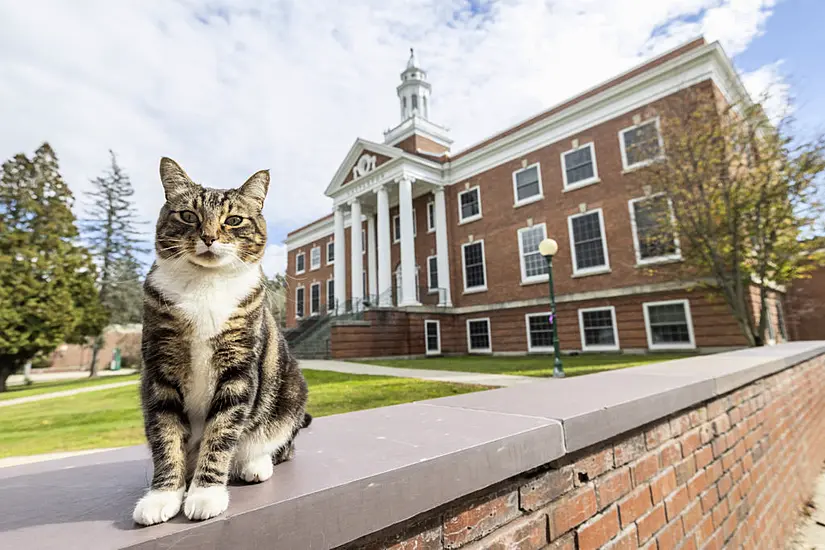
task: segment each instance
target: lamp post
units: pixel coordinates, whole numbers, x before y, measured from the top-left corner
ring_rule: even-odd
[[[558,251],[558,245],[555,240],[548,238],[542,241],[539,246],[539,252],[547,261],[551,311],[551,321],[553,333],[554,361],[553,377],[560,378],[565,377],[561,360],[559,347],[555,301],[553,281],[552,261],[553,257]]]

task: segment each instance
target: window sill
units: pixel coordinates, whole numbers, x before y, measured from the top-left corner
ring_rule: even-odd
[[[543,284],[548,282],[549,279],[546,275],[539,278],[523,280],[520,283],[521,286],[529,286],[539,284]]]
[[[301,270],[303,271],[296,271],[295,274],[298,275],[305,274],[306,272],[306,270]]]
[[[335,262],[333,261],[332,262],[328,262],[327,261],[326,266],[334,266],[335,264]]]
[[[665,158],[661,156],[650,160],[641,162],[628,166],[623,165],[623,169],[621,173],[626,174],[634,172],[651,165],[655,163],[664,159]]]
[[[619,346],[583,346],[582,349],[583,352],[614,352],[620,350]]]
[[[667,351],[682,350],[680,351],[689,350],[695,350],[696,348],[695,344],[656,344],[654,345],[649,345],[649,349],[653,351]]]
[[[488,290],[486,286],[482,287],[476,287],[468,289],[464,288],[463,294],[473,294],[482,292],[486,292]]]
[[[477,354],[481,355],[488,354],[492,354],[492,349],[476,350],[468,349],[468,354]]]
[[[435,228],[431,229],[429,229],[427,230],[427,234],[430,234],[435,233]]]
[[[608,274],[612,272],[612,269],[608,268],[603,268],[605,269],[600,269],[591,271],[581,272],[576,272],[570,277],[575,278],[579,278],[600,275],[604,274]]]
[[[567,186],[563,189],[563,193],[574,191],[582,188],[597,184],[601,182],[600,178],[594,178],[596,179],[587,180],[580,182],[575,183]]]
[[[458,225],[463,225],[482,219],[482,215],[478,215],[468,218],[464,219],[458,222]]]
[[[518,208],[524,206],[543,200],[544,198],[543,194],[542,194],[514,203],[513,208]]]
[[[316,271],[322,268],[320,267],[322,266],[317,266],[319,267],[310,268],[310,271]]]
[[[669,264],[682,262],[683,258],[680,256],[675,256],[671,257],[663,257],[651,259],[637,261],[635,268],[643,268],[647,266],[654,265]]]
[[[428,295],[437,294],[439,292],[438,289],[429,289],[427,293]]]
[[[552,347],[542,348],[544,347],[534,347],[532,348],[528,348],[528,353],[541,354],[554,353],[554,348]]]

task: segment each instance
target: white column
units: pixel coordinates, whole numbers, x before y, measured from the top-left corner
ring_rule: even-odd
[[[360,309],[364,294],[363,283],[363,253],[362,234],[361,207],[359,199],[355,198],[351,202],[351,287],[353,306],[353,310]]]
[[[367,218],[367,254],[368,266],[367,271],[369,288],[368,293],[371,300],[374,300],[378,293],[377,274],[376,242],[375,227],[375,216],[371,213]]]
[[[447,229],[445,197],[444,189],[440,187],[434,191],[435,201],[434,200],[435,219],[437,270],[438,286],[441,290],[440,293],[441,305],[452,306],[451,299]]]
[[[340,314],[345,312],[346,295],[346,263],[345,240],[344,213],[344,206],[340,205],[334,209],[334,297],[337,304],[336,312]]]
[[[378,275],[377,280],[378,284],[379,306],[392,306],[392,300],[391,246],[390,231],[390,223],[388,193],[386,185],[383,185],[376,190],[377,200],[377,229]]]
[[[412,207],[412,185],[413,179],[407,176],[402,176],[399,181],[399,200],[401,237],[400,246],[401,257],[402,297],[401,306],[419,305],[416,296],[415,260]]]

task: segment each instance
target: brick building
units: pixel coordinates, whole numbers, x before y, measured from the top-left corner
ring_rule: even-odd
[[[329,323],[329,353],[336,357],[477,353],[552,352],[546,262],[538,252],[539,241],[552,236],[560,246],[553,262],[560,344],[564,351],[618,351],[713,350],[745,345],[743,335],[721,299],[696,288],[697,281],[681,280],[667,266],[681,262],[679,235],[667,242],[647,236],[652,216],[671,207],[666,197],[649,194],[633,175],[663,152],[656,107],[691,88],[704,88],[731,102],[747,94],[722,46],[698,38],[455,154],[447,130],[430,120],[430,83],[412,54],[397,89],[402,122],[384,134],[383,144],[357,138],[325,192],[334,202],[333,214],[290,233],[287,238],[289,288],[287,326],[299,326],[306,318],[357,312],[357,321]],[[776,299],[771,308],[775,340],[785,339],[782,304]]]

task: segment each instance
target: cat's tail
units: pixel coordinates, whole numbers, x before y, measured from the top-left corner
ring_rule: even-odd
[[[310,414],[305,412],[304,415],[304,419],[301,428],[307,428],[311,423],[313,419],[313,418]]]

